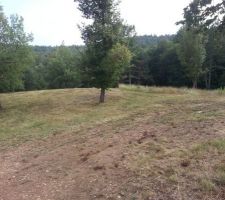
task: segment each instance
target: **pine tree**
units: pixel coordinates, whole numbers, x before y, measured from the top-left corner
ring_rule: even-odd
[[[81,27],[82,37],[86,46],[85,60],[83,64],[83,72],[88,79],[89,79],[90,85],[101,89],[100,103],[104,102],[105,98],[105,92],[107,89],[116,85],[123,70],[127,66],[123,65],[117,65],[115,60],[113,64],[106,61],[107,57],[112,51],[119,50],[122,58],[127,60],[122,62],[119,59],[118,62],[127,64],[130,60],[129,51],[126,47],[126,43],[128,38],[133,32],[133,27],[128,26],[124,25],[119,13],[117,9],[118,3],[113,0],[75,0],[75,2],[78,2],[78,6],[79,10],[83,13],[83,17],[93,23],[88,25],[84,25]],[[124,46],[122,47],[117,47],[118,43]]]

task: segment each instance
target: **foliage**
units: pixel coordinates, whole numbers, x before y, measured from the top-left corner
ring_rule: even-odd
[[[156,44],[148,45],[143,46],[143,45],[136,42],[129,48],[132,52],[132,58],[131,65],[125,68],[120,82],[125,83],[144,85],[171,86],[192,86],[192,81],[187,72],[187,68],[183,65],[181,63],[179,55],[180,43],[182,36],[182,31],[180,31],[172,41],[168,40],[161,41]],[[224,33],[220,31],[215,31],[211,30],[205,38],[206,42],[205,49],[206,47],[206,56],[205,61],[201,69],[202,71],[199,77],[198,86],[201,88],[217,88],[225,86],[225,57],[223,53],[225,50],[225,39],[223,36]],[[37,90],[50,88],[50,82],[55,74],[49,79],[51,72],[50,68],[55,69],[54,64],[50,64],[50,59],[58,47],[42,47],[34,46],[32,48],[35,53],[35,62],[31,65],[28,66],[23,76],[25,90]],[[90,73],[86,67],[88,64],[84,46],[63,46],[74,56],[71,59],[74,64],[72,68],[76,74],[77,79],[74,83],[74,87],[92,87],[93,81],[90,77]],[[61,60],[66,63],[65,58]],[[70,87],[63,83],[65,87]],[[118,85],[115,82],[113,86]]]
[[[46,89],[48,85],[47,86],[46,75],[46,68],[41,64],[39,65],[37,65],[29,67],[28,68],[25,72],[24,75],[23,79],[24,81],[24,88],[26,91],[35,90],[41,90]]]
[[[116,87],[119,82],[140,85],[173,86],[180,87],[193,85],[195,87],[198,81],[198,87],[210,89],[225,88],[225,30],[218,18],[222,20],[223,12],[219,15],[218,12],[223,8],[224,4],[218,4],[214,7],[211,1],[197,0],[193,1],[185,10],[184,15],[183,26],[179,32],[175,35],[166,35],[158,36],[152,35],[136,36],[133,27],[124,24],[117,9],[118,2],[111,0],[104,1],[100,0],[84,1],[86,0],[76,0],[78,7],[82,12],[87,21],[87,25],[81,26],[82,36],[85,42],[84,46],[63,46],[58,47],[44,46],[28,46],[29,41],[31,41],[31,35],[24,33],[23,24],[23,19],[15,14],[8,20],[1,8],[0,17],[0,92],[5,92],[25,90],[40,90],[54,88],[89,87],[96,87],[105,90],[111,87]],[[217,17],[206,26],[206,22],[210,17],[204,18],[207,14],[212,13],[211,17]],[[128,62],[131,58],[131,64]]]
[[[181,65],[177,52],[177,44],[173,42],[165,41],[163,41],[159,43],[159,44],[156,48],[151,51],[149,64],[150,72],[153,76],[154,84],[158,86],[168,86],[166,85],[175,86],[182,86],[187,85],[187,81],[185,76],[185,72]]]
[[[199,28],[205,27],[209,27],[213,26],[220,27],[224,27],[225,23],[225,2],[224,0],[220,0],[216,2],[215,4],[213,0],[193,0],[184,10],[184,20],[178,23],[186,24],[189,27],[201,27]]]
[[[64,88],[79,87],[83,86],[83,80],[81,80],[80,71],[80,61],[81,53],[85,47],[79,46],[66,46],[62,45],[58,47],[38,46],[32,47],[35,54],[35,61],[33,65],[29,66],[24,75],[25,90],[40,90],[54,88]]]
[[[199,33],[198,33],[194,30],[184,28],[184,29],[181,30],[181,35],[178,53],[180,61],[185,68],[188,77],[192,80],[193,84],[193,87],[197,88],[197,82],[202,72],[203,63],[205,59],[205,49],[204,38],[203,34]]]
[[[0,68],[0,92],[13,91],[23,88],[23,83],[22,79],[23,73],[25,69],[32,61],[32,54],[28,44],[32,40],[32,36],[24,32],[23,22],[23,18],[16,15],[12,15],[9,20],[4,14],[2,10],[0,10]]]
[[[150,50],[148,45],[147,48],[142,46],[134,46],[132,50],[134,55],[131,64],[132,64],[128,70],[126,76],[125,74],[124,79],[130,84],[145,85],[149,85],[153,82],[152,77],[152,73],[151,75],[149,67],[148,65],[150,57],[149,56],[149,52]]]
[[[110,87],[113,83],[115,79],[119,79],[119,77],[116,78],[115,75],[119,75],[121,70],[117,67],[124,67],[119,64],[114,63],[112,67],[105,67],[102,63],[106,62],[108,56],[110,51],[113,52],[112,48],[118,43],[125,44],[133,30],[133,27],[128,26],[124,25],[124,24],[120,17],[118,10],[117,11],[118,2],[113,0],[92,0],[88,1],[84,0],[75,0],[75,2],[78,2],[78,6],[79,10],[83,13],[83,17],[93,22],[88,25],[81,27],[82,37],[86,46],[86,50],[84,66],[84,71],[85,75],[89,77],[90,83],[93,87],[101,88],[101,96],[100,101],[104,101],[104,91]]]
[[[104,76],[100,76],[99,79],[107,88],[112,87],[114,87],[119,81],[119,79],[126,68],[129,67],[130,62],[132,57],[131,53],[127,47],[118,43],[109,51],[106,57],[102,60],[101,67],[105,73]]]
[[[207,90],[208,89],[222,87],[225,85],[225,55],[221,52],[225,52],[225,44],[224,31],[219,31],[215,28],[211,28],[211,29],[207,31],[207,38],[206,49],[206,59],[203,67],[204,71],[204,77]]]
[[[78,70],[76,67],[76,55],[68,48],[62,45],[54,50],[49,56],[47,64],[47,72],[48,88],[69,88],[78,87],[79,85],[80,80],[78,72]]]
[[[134,38],[135,42],[137,45],[143,47],[141,48],[152,46],[157,46],[160,42],[165,41],[172,41],[174,39],[175,35],[158,35],[160,36],[154,35],[144,35],[142,36],[135,36]]]

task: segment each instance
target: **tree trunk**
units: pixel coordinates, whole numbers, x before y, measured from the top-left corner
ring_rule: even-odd
[[[99,103],[104,103],[105,101],[105,89],[103,88],[101,88],[100,98]]]
[[[212,80],[211,76],[212,78],[211,68],[208,73],[205,74],[205,81],[206,89],[209,89],[207,90],[211,89],[211,78]]]
[[[209,89],[209,83],[208,74],[206,72],[205,77],[205,85],[206,89]]]
[[[209,76],[208,85],[208,89],[211,89],[212,75],[212,73],[210,69]]]
[[[197,89],[197,80],[193,80],[193,89]]]
[[[129,85],[133,84],[132,83],[131,74],[131,70],[129,70]]]

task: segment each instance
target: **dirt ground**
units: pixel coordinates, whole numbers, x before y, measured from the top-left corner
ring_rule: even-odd
[[[16,148],[9,149],[0,154],[0,200],[44,200],[111,199],[168,199],[225,199],[225,192],[205,194],[206,196],[192,185],[190,177],[181,177],[185,180],[180,181],[180,186],[176,184],[170,184],[159,175],[154,174],[142,175],[130,167],[131,163],[131,158],[136,156],[138,149],[149,143],[156,142],[165,137],[167,138],[163,147],[169,149],[190,148],[193,142],[204,141],[207,134],[207,139],[217,137],[225,137],[225,125],[223,120],[209,123],[210,122],[187,124],[182,124],[176,127],[166,125],[158,127],[139,118],[134,120],[133,125],[125,126],[115,133],[111,134],[113,126],[108,125],[104,125],[89,130],[84,136],[74,133],[65,133],[56,135],[42,141],[29,142]],[[162,158],[155,162],[153,168],[166,168],[168,164],[177,165],[177,161],[169,158]],[[160,149],[156,149],[155,154],[160,153]],[[183,163],[185,169],[187,166],[188,164]]]

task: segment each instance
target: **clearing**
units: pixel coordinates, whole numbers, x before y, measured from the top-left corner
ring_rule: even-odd
[[[170,88],[136,87],[121,86],[121,89],[112,89],[107,94],[107,102],[102,105],[97,104],[99,91],[95,89],[76,89],[24,92],[9,94],[0,94],[0,98],[4,108],[0,113],[0,200],[93,200],[97,199],[151,200],[196,200],[200,199],[221,200],[225,199],[225,95],[221,92]]]

